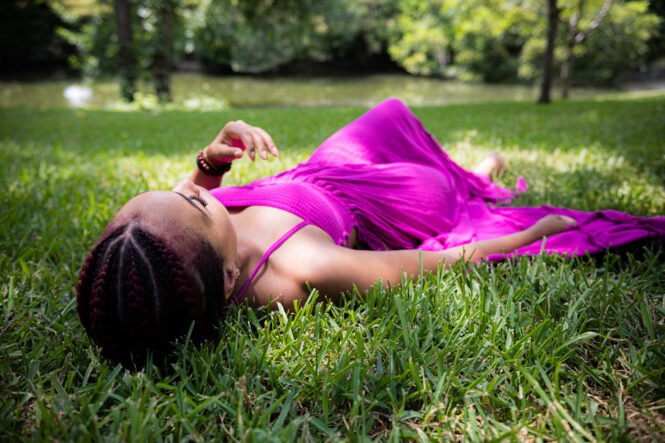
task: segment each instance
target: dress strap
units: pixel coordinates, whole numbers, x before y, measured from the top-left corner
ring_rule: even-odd
[[[240,301],[244,296],[250,285],[258,273],[262,268],[273,252],[277,249],[293,235],[302,228],[310,224],[308,221],[303,221],[296,225],[287,232],[281,237],[266,251],[247,281],[238,292],[235,298],[236,303]]]

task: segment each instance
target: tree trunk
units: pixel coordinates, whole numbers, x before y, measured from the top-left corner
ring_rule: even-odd
[[[155,37],[155,51],[152,64],[153,76],[153,80],[156,94],[160,102],[170,102],[172,98],[170,86],[170,76],[172,64],[174,22],[175,16],[175,2],[172,0],[155,0],[155,13],[157,20],[157,27]]]
[[[572,62],[573,49],[575,44],[575,40],[578,34],[579,21],[584,9],[585,4],[585,0],[578,0],[577,10],[573,12],[568,22],[568,30],[564,54],[560,76],[561,93],[562,99],[567,99],[569,94],[569,81]]]
[[[566,43],[564,54],[564,58],[562,62],[560,77],[561,95],[562,99],[567,99],[569,95],[569,80],[572,62],[572,53],[574,44],[569,37]]]
[[[548,15],[547,38],[547,44],[543,62],[543,76],[540,97],[538,101],[540,103],[550,103],[550,94],[552,79],[553,56],[556,36],[556,32],[559,16],[559,10],[557,6],[557,0],[548,0]]]
[[[596,16],[590,24],[588,29],[583,32],[579,30],[579,21],[584,12],[586,0],[578,0],[577,10],[571,16],[568,26],[569,26],[561,72],[560,74],[561,94],[563,99],[568,98],[569,94],[570,73],[572,68],[573,49],[576,44],[582,42],[590,32],[597,28],[608,13],[614,0],[606,0]]]
[[[121,83],[121,94],[124,99],[129,102],[133,101],[136,90],[136,64],[134,54],[132,48],[132,40],[133,42],[131,19],[131,11],[128,0],[114,0],[115,12],[117,27],[119,49],[118,60],[118,65]]]

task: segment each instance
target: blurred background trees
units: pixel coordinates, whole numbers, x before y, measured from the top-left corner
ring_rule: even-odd
[[[165,101],[170,97],[168,75],[172,67],[184,61],[197,61],[210,71],[221,73],[274,74],[332,70],[341,66],[344,72],[393,69],[419,75],[488,82],[532,82],[541,80],[545,52],[548,5],[546,0],[9,0],[2,3],[0,30],[6,43],[2,48],[3,70],[51,60],[60,64],[67,60],[70,68],[87,76],[122,75],[124,96],[131,98],[132,84],[138,78],[153,81],[157,95]],[[552,63],[565,95],[569,85],[611,85],[627,69],[636,69],[665,57],[665,6],[656,0],[558,0],[559,17]],[[124,4],[127,9],[131,33],[123,33],[121,16],[116,13]]]
[[[533,80],[540,77],[546,37],[547,2],[540,0],[511,1],[507,0],[311,0],[203,0],[197,6],[195,15],[199,17],[193,28],[195,52],[208,67],[236,72],[260,73],[273,71],[301,60],[320,62],[386,53],[395,65],[411,74],[428,75],[494,82]],[[589,84],[612,84],[624,68],[638,68],[647,59],[649,41],[657,36],[660,19],[649,11],[648,1],[559,0],[561,26],[557,31],[554,67],[559,72],[566,63],[573,82]],[[573,44],[569,54],[565,49],[572,33]]]
[[[0,38],[2,42],[0,46],[0,70],[4,73],[27,72],[52,67],[62,67],[67,65],[67,58],[76,49],[63,39],[56,37],[57,30],[65,24],[62,19],[52,8],[49,4],[42,2],[8,0],[0,2]]]
[[[135,82],[140,79],[151,81],[154,86],[156,96],[162,101],[170,101],[171,96],[169,77],[172,68],[180,59],[184,51],[185,34],[182,9],[188,7],[187,3],[181,0],[49,0],[49,3],[66,24],[58,29],[58,35],[77,49],[70,57],[70,65],[89,77],[95,77],[109,75],[118,75],[121,80],[121,94],[126,100],[131,100],[136,90]]]

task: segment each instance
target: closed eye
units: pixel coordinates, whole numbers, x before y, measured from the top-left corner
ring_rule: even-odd
[[[207,207],[208,203],[202,196],[194,194],[190,196],[190,199],[198,201],[203,207]]]
[[[207,205],[207,203],[203,198],[203,202],[201,202],[198,198],[194,198],[195,196],[188,197],[181,193],[176,191],[174,191],[174,192],[202,214],[206,217],[206,220],[209,216],[205,213],[209,211],[208,210],[204,211],[201,207]],[[195,201],[194,200],[198,201],[202,205],[200,206],[193,202]]]

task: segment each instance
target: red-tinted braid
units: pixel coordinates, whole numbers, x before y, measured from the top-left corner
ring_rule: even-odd
[[[193,288],[194,282],[183,267],[179,258],[164,242],[154,237],[147,236],[141,239],[150,245],[150,249],[163,259],[155,264],[155,268],[159,268],[163,267],[162,272],[167,275],[170,281],[170,285],[173,289],[173,308],[177,308],[180,314],[179,319],[186,318],[190,320],[185,324],[181,321],[176,322],[177,326],[181,333],[185,333],[192,321],[196,321],[195,335],[194,339],[199,339],[199,331],[203,325],[202,323],[203,317],[200,309],[197,309],[197,305],[201,305],[204,298],[202,288]],[[166,317],[175,317],[176,315],[166,315]]]
[[[99,263],[110,243],[123,234],[124,229],[118,229],[105,238],[101,239],[95,249],[89,253],[79,277],[77,288],[77,309],[80,319],[87,330],[90,326],[88,322],[89,314],[89,297],[80,297],[80,294],[89,294],[96,274],[98,271]]]
[[[102,348],[104,352],[109,358],[116,359],[121,352],[118,345],[115,341],[113,335],[113,318],[112,314],[115,310],[116,300],[110,295],[114,293],[115,285],[117,279],[113,277],[113,271],[117,264],[115,260],[118,255],[116,253],[120,246],[118,242],[110,243],[109,249],[106,253],[98,273],[94,279],[90,296],[89,307],[90,305],[89,318],[89,322],[90,326],[89,333]]]
[[[156,309],[155,303],[149,299],[149,295],[144,285],[147,273],[143,272],[146,267],[140,265],[140,260],[135,251],[131,251],[129,259],[127,277],[124,290],[125,298],[123,317],[123,324],[128,328],[132,326],[135,328],[134,335],[134,340],[131,341],[131,349],[139,352],[157,342],[155,332],[156,317],[155,313]],[[153,286],[148,278],[149,288]]]
[[[178,301],[179,309],[183,309],[190,320],[180,326],[185,330],[181,332],[186,333],[192,320],[197,321],[192,337],[196,342],[211,336],[214,332],[215,325],[219,322],[219,297],[210,297],[210,295],[223,293],[223,280],[221,280],[221,272],[202,274],[202,277],[208,277],[207,281],[202,282],[206,290],[203,290],[183,267],[177,254],[162,241],[155,237],[147,236],[145,239],[156,253],[163,258],[163,262],[159,262],[155,266],[165,266],[168,270],[168,275],[171,279],[171,286],[176,289],[176,297]],[[208,270],[211,266],[210,258],[213,254],[211,250],[199,254],[201,267]],[[181,314],[177,316],[182,318]]]
[[[198,252],[193,262],[187,264],[166,242],[137,225],[127,225],[118,228],[96,246],[88,257],[79,278],[77,289],[78,312],[84,327],[95,343],[101,347],[104,356],[129,366],[143,366],[148,349],[160,358],[169,352],[172,340],[185,335],[194,320],[193,340],[197,342],[214,336],[222,307],[219,301],[223,294],[222,259],[210,244],[198,238],[187,246]]]

